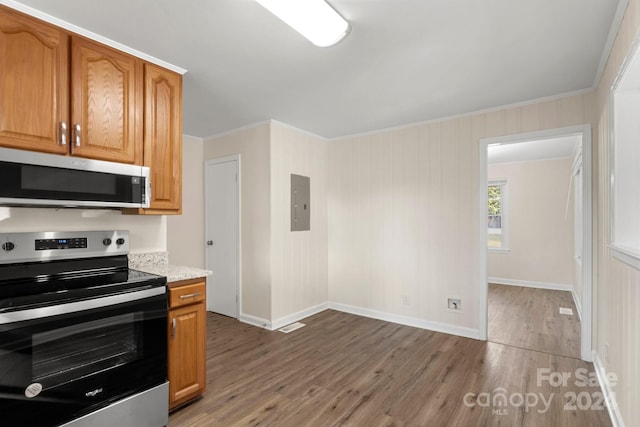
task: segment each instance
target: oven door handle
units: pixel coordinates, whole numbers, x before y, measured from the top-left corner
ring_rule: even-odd
[[[159,295],[166,294],[166,288],[164,287],[156,287],[144,290],[114,295],[82,301],[56,305],[6,313],[0,313],[0,324],[8,324],[17,322],[44,318],[59,315],[83,311],[115,305],[144,299]]]

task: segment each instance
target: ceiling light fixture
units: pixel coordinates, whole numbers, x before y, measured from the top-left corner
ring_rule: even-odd
[[[321,47],[328,47],[337,43],[349,33],[350,29],[349,23],[341,16],[328,4],[323,0],[255,0],[261,5],[271,12],[306,38],[315,45]]]

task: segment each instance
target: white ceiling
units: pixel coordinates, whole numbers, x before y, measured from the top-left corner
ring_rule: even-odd
[[[520,162],[562,158],[566,158],[571,156],[578,145],[581,144],[581,136],[577,135],[563,137],[515,143],[492,145],[488,146],[488,163],[493,164],[513,162]]]
[[[618,3],[618,0],[329,0],[332,5],[351,23],[352,31],[342,42],[331,48],[317,48],[252,0],[19,0],[24,4],[188,70],[184,80],[184,132],[201,138],[272,118],[328,138],[455,115],[590,88],[594,85]]]

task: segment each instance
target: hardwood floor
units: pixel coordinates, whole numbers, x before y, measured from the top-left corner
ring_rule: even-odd
[[[566,291],[551,290],[505,285],[489,284],[488,301],[488,341],[529,349],[576,358],[580,358],[580,341],[581,325],[571,293]],[[559,314],[559,307],[564,307],[573,309],[573,315]]]
[[[576,359],[449,335],[328,310],[303,320],[307,326],[290,333],[270,332],[221,315],[208,313],[207,367],[207,390],[203,398],[171,413],[169,427],[234,426],[509,426],[610,426],[608,413],[598,401],[600,388],[576,384],[576,368],[592,373],[594,366]],[[537,369],[548,369],[549,373],[571,374],[567,385],[554,387]],[[590,401],[595,409],[579,409],[569,393],[582,394],[581,406]],[[497,397],[502,393],[508,399],[505,406]],[[529,407],[521,404],[523,398],[530,403]]]

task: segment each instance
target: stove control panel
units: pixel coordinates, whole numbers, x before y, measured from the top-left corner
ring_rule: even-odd
[[[83,231],[8,233],[0,233],[0,264],[50,260],[112,256],[117,255],[128,255],[129,249],[129,233],[125,230],[117,231]]]

